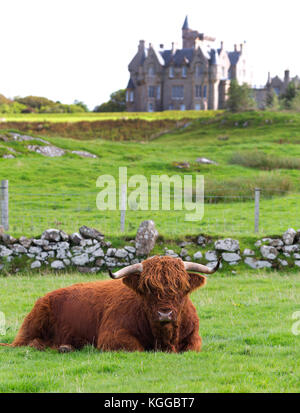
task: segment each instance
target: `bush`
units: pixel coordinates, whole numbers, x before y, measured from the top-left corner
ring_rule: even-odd
[[[254,109],[256,106],[255,102],[252,96],[252,91],[250,87],[245,83],[243,85],[239,85],[237,81],[234,79],[230,82],[230,87],[228,93],[228,99],[226,105],[228,110],[232,112],[241,112]]]
[[[126,93],[125,89],[122,89],[115,92],[110,95],[110,100],[107,102],[95,107],[93,112],[122,112],[126,110]]]
[[[281,196],[292,190],[292,185],[291,180],[287,177],[283,177],[275,173],[263,173],[255,177],[241,177],[229,179],[223,181],[211,179],[205,179],[205,203],[225,203],[249,201],[249,199],[254,199],[254,192],[255,188],[260,188],[262,192],[262,197],[267,198],[274,196]]]
[[[255,168],[263,170],[286,169],[300,169],[300,158],[284,157],[276,157],[272,155],[259,151],[247,151],[243,152],[237,152],[232,155],[229,161],[231,164],[235,164],[247,167]]]

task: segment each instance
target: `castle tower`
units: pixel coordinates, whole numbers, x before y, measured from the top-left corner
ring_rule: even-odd
[[[189,27],[188,20],[188,16],[186,16],[182,28],[182,47],[183,49],[188,48],[194,48],[195,46],[195,41],[198,36],[198,32],[196,31],[191,30]]]

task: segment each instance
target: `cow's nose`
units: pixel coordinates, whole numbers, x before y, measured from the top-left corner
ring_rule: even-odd
[[[166,322],[168,322],[172,321],[172,311],[166,312],[164,312],[158,311],[159,321],[163,323]]]

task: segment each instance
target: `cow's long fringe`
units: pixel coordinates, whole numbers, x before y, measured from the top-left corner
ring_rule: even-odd
[[[189,277],[184,267],[183,261],[180,259],[175,259],[167,256],[163,257],[156,256],[143,261],[143,271],[141,275],[138,289],[143,293],[151,293],[155,292],[159,296],[163,296],[177,294],[178,291],[185,292],[189,291],[190,286],[189,281]]]

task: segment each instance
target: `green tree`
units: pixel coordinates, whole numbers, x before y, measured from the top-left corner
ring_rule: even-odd
[[[277,95],[274,90],[275,89],[271,89],[267,92],[266,101],[266,107],[269,109],[277,110],[280,108],[280,104],[279,99]]]
[[[287,87],[286,91],[281,95],[281,99],[283,107],[286,109],[291,109],[293,100],[295,99],[297,94],[297,90],[298,90],[294,82],[290,82]]]
[[[124,89],[120,89],[110,95],[110,100],[94,108],[94,112],[122,112],[126,110],[126,90]]]
[[[228,92],[227,109],[232,112],[240,112],[249,110],[254,109],[256,105],[252,95],[252,91],[250,87],[245,83],[243,85],[239,85],[237,81],[233,79],[230,84],[230,87]]]
[[[15,101],[24,105],[29,108],[39,111],[42,107],[49,106],[54,106],[55,102],[44,97],[34,96],[29,96],[25,97],[15,97]]]

